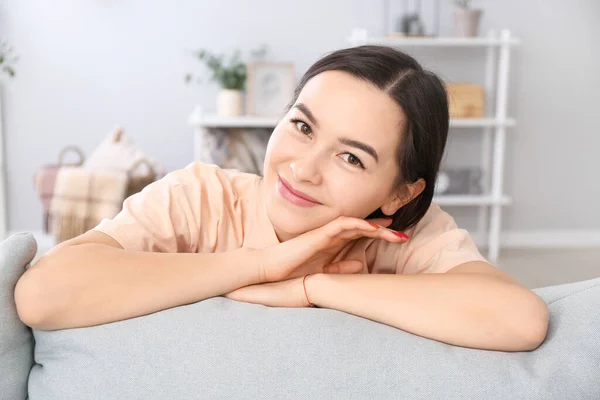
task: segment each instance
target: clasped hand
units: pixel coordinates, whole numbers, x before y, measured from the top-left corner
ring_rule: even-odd
[[[260,283],[240,288],[224,295],[228,298],[239,301],[261,304],[274,307],[307,307],[308,303],[304,290],[303,279],[306,274],[351,274],[361,272],[365,267],[362,261],[356,260],[340,260],[336,262],[332,262],[341,249],[350,241],[363,237],[385,240],[394,243],[404,243],[409,239],[406,235],[386,228],[393,221],[389,219],[376,219],[366,220],[349,217],[339,217],[323,226],[305,233],[295,238],[262,250],[250,250],[254,252],[260,252],[259,257],[263,261],[259,269]],[[306,279],[307,291],[311,276]]]

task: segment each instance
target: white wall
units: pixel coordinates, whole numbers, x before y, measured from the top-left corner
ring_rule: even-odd
[[[55,162],[61,147],[75,143],[89,153],[115,124],[122,124],[135,142],[152,156],[164,162],[169,170],[180,168],[192,160],[192,131],[185,121],[196,102],[213,111],[216,87],[186,87],[182,76],[199,65],[188,52],[201,47],[227,53],[237,46],[245,51],[267,42],[272,60],[295,62],[298,78],[321,54],[346,45],[344,39],[354,27],[364,27],[375,33],[384,33],[384,1],[307,0],[300,2],[265,0],[191,1],[166,2],[133,0],[75,1],[5,0],[0,9],[0,33],[18,49],[21,59],[17,66],[17,79],[4,85],[4,121],[8,159],[9,222],[11,230],[41,230],[41,206],[33,187],[33,174],[43,164]],[[513,196],[516,204],[507,210],[502,226],[513,231],[544,230],[568,231],[600,229],[600,188],[598,184],[600,133],[596,122],[600,67],[600,2],[595,0],[549,1],[477,1],[473,5],[484,7],[483,30],[508,28],[523,41],[513,56],[509,113],[517,119],[517,128],[510,131],[507,159],[506,191]],[[426,64],[449,79],[473,76],[483,79],[483,53],[460,50],[421,54]],[[476,153],[480,146],[469,144],[477,136],[467,132],[453,132],[448,161],[464,159],[463,152]],[[451,34],[451,2],[442,0],[441,33]],[[466,225],[472,225],[477,213],[473,210],[455,210]],[[476,61],[474,67],[464,65],[465,54]]]

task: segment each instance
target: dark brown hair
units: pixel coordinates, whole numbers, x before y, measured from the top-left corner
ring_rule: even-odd
[[[449,125],[449,116],[446,90],[441,79],[431,72],[426,70],[411,56],[390,47],[366,45],[338,50],[324,56],[311,66],[301,79],[294,92],[294,96],[287,109],[292,107],[304,87],[309,80],[320,73],[333,70],[344,71],[359,79],[369,82],[387,93],[399,105],[407,120],[404,132],[397,132],[402,137],[397,151],[398,173],[394,188],[402,194],[407,183],[413,183],[423,178],[426,184],[424,191],[402,207],[392,216],[393,221],[389,228],[404,231],[419,222],[429,208],[433,198],[435,181],[445,149]],[[376,209],[368,218],[383,217],[382,210]]]

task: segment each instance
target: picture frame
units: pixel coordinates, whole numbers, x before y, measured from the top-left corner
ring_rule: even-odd
[[[292,100],[293,94],[295,87],[295,79],[294,64],[287,62],[252,62],[247,64],[246,99],[246,112],[248,116],[265,117],[279,117],[283,114],[285,106]]]

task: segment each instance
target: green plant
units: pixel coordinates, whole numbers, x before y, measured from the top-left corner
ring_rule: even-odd
[[[454,0],[455,5],[458,7],[466,9],[470,8],[470,4],[471,0]]]
[[[2,72],[6,74],[11,78],[15,76],[15,70],[13,65],[18,61],[18,57],[13,55],[13,48],[6,41],[2,40],[0,42],[0,68]]]
[[[229,59],[227,65],[225,62],[225,56],[220,54],[214,54],[206,50],[202,49],[195,52],[196,57],[205,63],[206,67],[212,72],[211,80],[217,81],[223,89],[244,90],[247,75],[246,68],[246,63],[242,61],[240,49],[236,49]],[[259,48],[251,51],[252,58],[262,58],[266,53],[266,48],[264,45]],[[202,79],[188,72],[185,77],[185,82],[189,83],[194,80],[198,83],[202,83]]]

